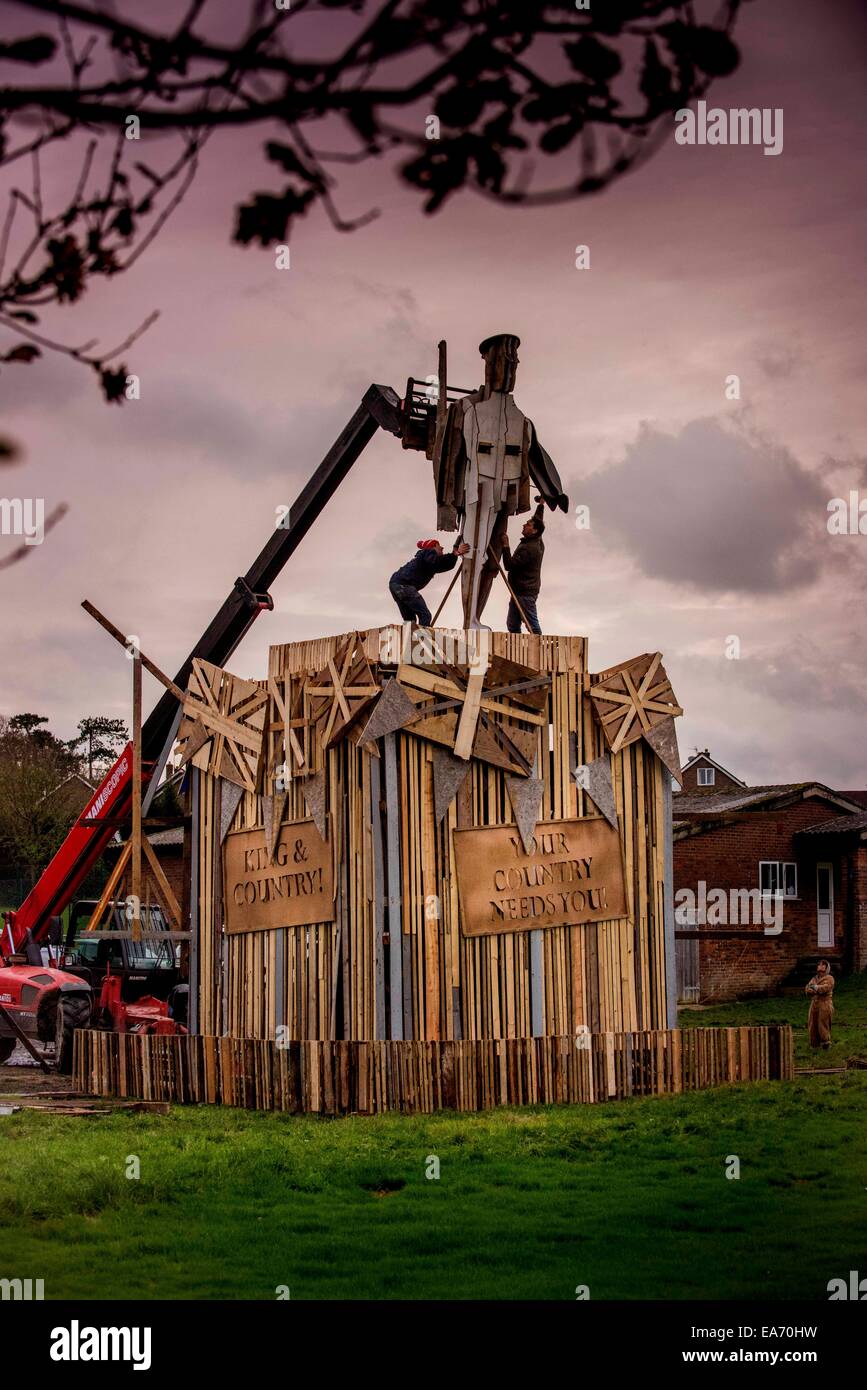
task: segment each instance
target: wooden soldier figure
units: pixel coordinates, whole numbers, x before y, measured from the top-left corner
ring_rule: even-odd
[[[506,333],[486,338],[478,348],[485,361],[485,384],[476,391],[452,403],[433,458],[438,507],[437,530],[462,530],[464,542],[470,546],[461,574],[465,628],[478,628],[502,552],[509,516],[530,510],[530,479],[550,508],[569,509],[555,465],[538,441],[533,424],[518,408],[512,395],[518,362],[519,337]]]

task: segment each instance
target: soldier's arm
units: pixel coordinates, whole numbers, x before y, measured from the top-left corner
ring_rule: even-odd
[[[466,448],[463,431],[464,403],[459,400],[450,405],[438,453],[434,459],[434,471],[438,509],[437,514],[437,530],[456,531],[458,523],[458,512],[463,498],[464,476],[466,465]]]
[[[552,460],[539,442],[536,434],[535,427],[531,427],[528,460],[529,471],[536,487],[547,505],[552,509],[559,507],[564,512],[568,511],[569,503],[568,497],[563,491],[559,474]]]

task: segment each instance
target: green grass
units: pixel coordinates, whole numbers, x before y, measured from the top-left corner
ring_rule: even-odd
[[[796,1067],[844,1067],[849,1058],[862,1058],[867,1066],[867,971],[836,982],[834,994],[835,1013],[832,1028],[832,1044],[830,1048],[814,1050],[810,1047],[806,1024],[810,999],[806,995],[763,998],[680,1011],[679,1022],[682,1027],[728,1026],[744,1024],[790,1023],[794,1030]]]
[[[168,1117],[118,1114],[92,1121],[25,1112],[1,1119],[5,1159],[0,1180],[2,1275],[44,1278],[47,1298],[274,1298],[277,1285],[287,1284],[294,1299],[351,1298],[466,1299],[573,1299],[576,1285],[588,1284],[592,1298],[824,1298],[827,1279],[867,1265],[865,1227],[867,1072],[842,1076],[724,1088],[687,1097],[665,1097],[596,1106],[501,1111],[474,1116],[352,1118],[332,1121],[212,1108],[175,1108]],[[725,1179],[726,1156],[740,1156],[740,1180]],[[141,1158],[140,1180],[124,1177],[130,1154]],[[429,1154],[440,1159],[440,1180],[424,1177]]]
[[[323,1119],[212,1108],[174,1108],[168,1116],[122,1114],[83,1120],[29,1111],[0,1118],[3,1164],[0,1170],[0,1276],[44,1278],[47,1298],[272,1299],[279,1285],[288,1285],[293,1299],[574,1299],[576,1286],[588,1284],[592,1298],[825,1299],[828,1279],[867,1269],[867,1070],[595,1106],[502,1110],[481,1115]],[[685,1025],[784,1021],[796,1025],[799,1065],[816,1060],[805,1041],[805,1000],[771,999],[683,1014]],[[834,1050],[818,1054],[822,1066],[867,1053],[867,979],[839,985]],[[728,1155],[740,1158],[740,1179],[725,1178]],[[124,1176],[130,1154],[140,1158],[140,1179]],[[439,1181],[424,1176],[431,1154],[440,1161]]]

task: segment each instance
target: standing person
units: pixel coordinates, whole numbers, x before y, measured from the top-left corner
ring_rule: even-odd
[[[817,972],[804,989],[811,999],[808,1021],[810,1043],[813,1048],[822,1047],[826,1049],[831,1046],[831,1024],[834,1011],[833,1000],[834,981],[827,958],[818,961]]]
[[[431,613],[420,592],[430,581],[434,574],[453,569],[458,559],[468,553],[469,547],[460,540],[456,542],[450,554],[446,555],[441,544],[435,539],[418,540],[416,555],[392,575],[389,584],[390,592],[398,606],[403,621],[415,620],[423,626],[431,626]]]
[[[541,585],[541,568],[544,551],[542,536],[544,529],[544,502],[537,497],[538,504],[532,517],[525,522],[522,528],[522,538],[513,555],[506,537],[501,557],[514,595],[510,602],[507,615],[507,630],[511,633],[520,633],[522,623],[522,609],[530,632],[541,633],[536,604]]]

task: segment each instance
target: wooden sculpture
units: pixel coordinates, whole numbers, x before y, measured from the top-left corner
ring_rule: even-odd
[[[463,563],[461,577],[465,628],[477,628],[498,568],[509,516],[530,510],[530,482],[531,478],[549,507],[569,508],[554,464],[539,443],[531,420],[518,409],[513,396],[520,340],[513,334],[500,334],[485,339],[478,348],[485,361],[485,384],[478,390],[451,403],[443,426],[438,429],[433,463],[438,505],[438,530],[460,530],[470,550]]]

